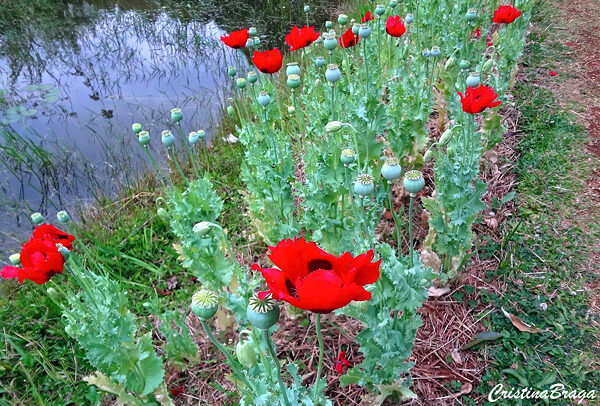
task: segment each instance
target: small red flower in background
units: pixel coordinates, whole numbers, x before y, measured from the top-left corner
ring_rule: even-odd
[[[247,28],[241,30],[232,32],[227,36],[221,36],[220,38],[223,43],[232,48],[237,49],[245,47],[247,41],[249,37],[248,30]]]
[[[298,28],[297,26],[293,26],[290,33],[286,35],[285,39],[287,44],[290,46],[290,51],[298,50],[305,47],[309,45],[319,38],[319,33],[315,31],[314,27],[305,26],[302,28]]]
[[[352,366],[352,365],[346,358],[346,353],[345,351],[341,351],[338,355],[334,360],[334,367],[337,372],[341,374],[343,373],[345,368]]]
[[[5,279],[18,278],[21,285],[25,279],[30,280],[37,284],[42,284],[48,282],[53,275],[62,273],[64,265],[64,260],[55,243],[50,240],[32,238],[22,246],[20,257],[22,265],[22,268],[10,266],[4,266],[0,272],[0,276]]]
[[[466,91],[464,96],[461,92],[457,92],[460,97],[463,110],[467,113],[472,114],[480,113],[486,109],[495,107],[501,104],[501,101],[495,101],[497,95],[492,88],[489,88],[481,84],[479,87],[475,88],[469,86]]]
[[[559,74],[556,72],[552,71],[548,73],[550,74],[548,75],[552,76],[556,76]]]
[[[493,22],[501,24],[501,23],[510,24],[521,15],[521,11],[514,7],[509,5],[500,5],[494,13]]]
[[[363,23],[367,23],[369,21],[374,20],[375,17],[374,16],[370,11],[367,11],[364,17],[361,18],[361,22]]]
[[[344,33],[338,40],[340,47],[344,48],[348,48],[353,46],[357,44],[359,41],[359,37],[352,32],[352,27],[345,32]]]
[[[170,388],[170,391],[173,396],[176,397],[180,396],[183,392],[184,387],[182,386],[176,387],[174,386]]]
[[[394,16],[389,16],[386,23],[386,31],[390,36],[395,37],[401,37],[406,31],[405,25],[403,23],[399,15]]]
[[[271,293],[274,299],[283,300],[298,308],[317,313],[328,313],[334,310],[345,306],[353,300],[358,301],[365,301],[371,299],[371,293],[365,290],[363,285],[374,283],[379,277],[379,268],[381,260],[371,264],[374,255],[372,250],[354,257],[348,252],[339,257],[330,254],[322,250],[313,242],[307,242],[302,238],[281,240],[276,247],[269,247],[271,251],[269,258],[278,268],[261,268],[255,263],[251,269],[260,271],[265,279],[269,290],[260,293],[259,298]]]
[[[478,27],[473,31],[472,36],[473,38],[477,39],[481,37],[481,29],[482,28]]]
[[[75,238],[71,235],[64,232],[60,230],[54,226],[49,224],[42,224],[37,226],[33,232],[33,238],[38,239],[50,240],[56,244],[60,243],[69,250],[73,249],[72,243]]]
[[[494,45],[491,39],[488,39],[487,42],[487,46],[490,47]]]
[[[261,52],[256,50],[253,55],[252,61],[259,70],[264,73],[272,74],[277,72],[281,68],[282,64],[283,57],[280,50],[276,48]]]

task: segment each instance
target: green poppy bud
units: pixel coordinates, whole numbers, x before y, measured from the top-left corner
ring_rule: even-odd
[[[429,162],[432,159],[433,155],[433,151],[431,150],[427,150],[423,157],[423,161],[425,162]]]
[[[233,66],[229,66],[228,69],[228,75],[233,78],[234,77],[236,76],[237,72],[236,68]]]
[[[205,321],[209,319],[214,316],[217,311],[218,307],[218,297],[217,293],[207,289],[201,289],[195,293],[192,297],[191,304],[190,306],[192,311],[200,320]]]
[[[342,127],[342,122],[338,121],[331,121],[326,125],[325,130],[328,133],[333,133],[339,131]]]
[[[261,91],[259,94],[258,98],[258,102],[261,106],[266,107],[270,102],[270,98],[269,94],[265,91]]]
[[[210,230],[213,225],[213,223],[207,221],[203,221],[194,225],[192,231],[196,234],[201,236],[206,234],[211,231]]]
[[[149,144],[150,142],[150,137],[148,131],[141,131],[138,135],[138,141],[140,145],[145,146]]]
[[[342,26],[348,23],[348,16],[344,14],[340,14],[338,17],[338,24],[342,25]]]
[[[137,134],[142,131],[142,125],[139,123],[134,123],[133,122],[132,127],[133,132]]]
[[[288,106],[288,110],[287,108],[289,114],[292,115],[295,113],[295,107],[293,106]]]
[[[173,122],[177,122],[181,121],[182,117],[182,113],[180,108],[174,108],[172,109],[171,110],[171,119]]]
[[[463,70],[465,70],[469,68],[470,66],[470,62],[465,60],[461,60],[459,64],[459,68]]]
[[[234,116],[235,118],[235,110],[233,106],[227,106],[226,110],[229,117],[233,118]]]
[[[257,357],[255,349],[256,347],[250,335],[252,333],[248,330],[242,330],[239,334],[239,340],[236,346],[236,356],[238,360],[245,368],[249,369],[255,366],[257,362]],[[242,339],[244,334],[248,336],[246,340]]]
[[[375,10],[375,14],[380,17],[385,13],[385,6],[380,4],[376,6]]]
[[[257,31],[256,27],[249,27],[248,32],[249,36],[252,36],[253,37],[257,35]]]
[[[247,86],[247,82],[245,78],[237,78],[236,80],[236,84],[239,89],[243,89]]]
[[[493,67],[494,61],[493,59],[488,59],[484,64],[482,67],[482,72],[485,73],[489,72],[492,67]]]
[[[291,62],[287,64],[286,71],[286,75],[288,76],[293,74],[300,75],[301,71],[301,70],[297,62]]]
[[[366,23],[364,23],[360,25],[360,26],[358,34],[359,38],[364,39],[368,38],[370,36],[371,32],[371,30],[368,24]]]
[[[349,148],[344,148],[346,149],[342,149],[341,153],[340,160],[344,165],[348,165],[354,162],[356,158],[356,154],[353,150]]]
[[[280,310],[278,305],[269,292],[262,300],[256,294],[250,298],[247,310],[247,317],[250,324],[256,328],[263,330],[267,330],[277,322],[280,314]]]
[[[443,133],[438,141],[438,144],[441,146],[445,146],[451,139],[453,135],[452,129],[449,128]]]
[[[165,146],[169,147],[173,145],[175,141],[174,137],[171,131],[169,130],[163,130],[161,134],[161,141]]]
[[[424,180],[421,172],[417,170],[411,170],[406,173],[404,177],[403,184],[404,188],[411,194],[415,194],[422,190],[424,186]]]
[[[49,297],[50,297],[54,300],[57,300],[58,298],[58,293],[55,288],[51,287],[49,287],[46,291]]]
[[[325,23],[325,28],[327,29],[331,29],[333,26],[333,22],[328,20]]]
[[[381,173],[384,178],[389,181],[395,180],[401,176],[402,170],[399,159],[394,157],[392,158],[387,158],[383,166],[382,165]]]
[[[44,220],[43,216],[38,212],[34,212],[36,213],[31,214],[31,219],[34,224],[37,225],[41,224]]]
[[[292,89],[298,88],[301,84],[300,76],[297,74],[292,74],[288,76],[287,81],[287,85]]]
[[[466,81],[467,86],[469,86],[474,88],[479,87],[481,82],[480,80],[480,76],[478,72],[471,72],[467,78]]]
[[[353,188],[354,192],[360,196],[365,196],[370,194],[374,189],[374,182],[373,184],[374,178],[369,174],[363,173],[359,174]]]
[[[450,147],[449,146],[446,150],[447,156],[450,158],[454,157],[455,153],[454,148]]]
[[[445,70],[449,70],[450,69],[455,65],[456,61],[454,57],[451,57],[446,61],[445,66]]]
[[[67,212],[65,211],[59,211],[57,214],[57,220],[62,223],[66,223],[69,222],[70,218]]]
[[[466,14],[465,17],[467,21],[472,22],[478,19],[478,14],[476,9],[475,9],[469,8],[471,9],[468,9]]]
[[[157,214],[159,218],[160,218],[164,221],[169,221],[169,215],[166,209],[159,207],[157,210]]]
[[[9,260],[11,264],[16,266],[21,264],[20,258],[20,254],[19,253],[15,253],[9,256]]]

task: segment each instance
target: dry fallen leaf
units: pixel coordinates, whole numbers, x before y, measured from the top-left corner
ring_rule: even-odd
[[[467,382],[462,385],[461,385],[459,393],[455,394],[456,397],[470,393],[472,390],[472,384]]]
[[[169,290],[175,290],[178,284],[177,276],[175,275],[172,276],[166,280],[167,288]]]
[[[437,288],[437,287],[432,286],[427,289],[428,293],[428,297],[439,297],[450,292],[450,288],[448,287]]]
[[[421,260],[424,265],[432,268],[435,272],[439,272],[441,265],[441,259],[434,252],[427,249],[425,249],[421,251],[420,256]]]
[[[485,220],[486,225],[493,230],[494,230],[497,228],[498,224],[498,219],[495,217],[485,217],[484,222]]]
[[[463,362],[462,357],[458,349],[454,348],[450,353],[454,361],[457,365],[461,365]]]
[[[524,332],[537,333],[541,331],[538,328],[530,326],[525,323],[518,317],[509,313],[503,308],[501,308],[501,309],[505,316],[509,318],[514,326],[520,331]]]

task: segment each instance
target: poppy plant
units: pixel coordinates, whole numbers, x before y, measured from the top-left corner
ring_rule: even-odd
[[[34,239],[40,239],[49,240],[56,244],[60,243],[69,250],[73,250],[72,242],[74,241],[75,237],[62,231],[54,226],[49,224],[41,224],[34,229],[33,236]]]
[[[375,17],[374,16],[370,11],[367,11],[364,17],[361,18],[361,22],[363,23],[367,23],[369,21],[374,20]]]
[[[386,31],[390,36],[395,37],[400,37],[406,32],[406,28],[401,19],[397,14],[396,16],[389,16],[386,23]]]
[[[252,61],[259,70],[264,73],[272,74],[277,72],[281,67],[283,58],[280,50],[276,48],[261,52],[256,50],[253,55]]]
[[[493,22],[501,24],[501,23],[510,24],[521,15],[521,11],[514,7],[509,5],[500,5],[494,13]]]
[[[310,45],[319,38],[319,33],[315,31],[314,27],[305,26],[302,28],[298,28],[297,26],[293,26],[289,34],[287,34],[285,38],[286,42],[290,47],[290,51],[292,51],[300,49]]]
[[[481,29],[482,28],[478,27],[473,31],[472,36],[473,38],[478,39],[481,37]]]
[[[232,32],[227,36],[221,36],[220,38],[223,43],[228,46],[232,48],[237,49],[245,47],[247,41],[249,37],[248,29],[246,28],[241,30]]]
[[[465,92],[464,97],[461,92],[457,92],[460,97],[463,110],[467,113],[472,114],[480,113],[486,109],[495,107],[501,104],[501,101],[495,101],[497,95],[492,88],[489,88],[481,84],[479,87],[475,88],[469,86]]]
[[[328,253],[321,249],[313,242],[307,242],[302,238],[281,240],[276,247],[270,247],[271,253],[269,257],[278,268],[262,268],[254,264],[251,269],[260,271],[265,279],[269,290],[261,293],[263,297],[270,293],[274,299],[283,300],[298,308],[321,314],[328,313],[345,306],[352,301],[365,301],[371,299],[371,293],[364,289],[364,285],[374,283],[379,277],[379,268],[381,260],[372,263],[374,255],[372,250],[354,257],[348,252],[338,257]]]
[[[24,244],[20,255],[22,268],[10,266],[4,266],[0,272],[3,279],[18,278],[21,285],[25,279],[30,280],[38,284],[46,283],[53,275],[62,273],[64,265],[64,260],[62,255],[56,246],[52,241],[48,240],[32,238],[31,240]]]
[[[334,360],[334,366],[335,370],[339,373],[343,373],[345,368],[352,366],[352,365],[346,358],[346,353],[345,351],[341,351],[338,355]]]
[[[341,48],[347,48],[352,47],[357,44],[359,40],[359,36],[354,34],[352,31],[352,27],[349,28],[349,29],[345,31],[343,35],[338,39],[339,44]]]

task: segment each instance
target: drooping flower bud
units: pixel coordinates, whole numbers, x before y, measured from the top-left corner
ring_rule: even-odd
[[[150,142],[150,137],[148,131],[141,131],[138,135],[138,143],[143,146],[145,146],[149,144]]]
[[[296,112],[294,111],[296,111],[294,106],[288,106],[288,108],[287,109],[289,114],[292,115]]]
[[[369,25],[366,23],[364,23],[360,25],[360,26],[358,34],[359,38],[364,39],[368,38],[371,34],[371,30]]]
[[[269,104],[271,100],[269,94],[265,91],[261,91],[259,94],[258,98],[258,102],[261,106],[265,107]]]
[[[287,81],[287,85],[292,89],[298,88],[301,84],[300,76],[297,74],[292,74],[288,76]]]
[[[343,26],[348,23],[348,16],[345,14],[340,14],[338,17],[338,24],[342,25]]]
[[[142,125],[139,123],[133,123],[132,125],[132,129],[135,134],[137,134],[142,131]]]
[[[301,70],[297,62],[291,62],[287,64],[286,71],[286,75],[288,76],[292,74],[300,75],[301,71]]]
[[[492,59],[488,59],[484,64],[482,67],[482,72],[485,73],[489,72],[492,67],[494,63],[494,60]]]
[[[406,173],[404,177],[403,184],[404,188],[411,194],[415,194],[422,190],[424,186],[424,179],[421,172],[417,170],[411,170]]]
[[[250,335],[252,333],[248,330],[242,330],[239,334],[239,340],[236,346],[236,356],[239,362],[247,369],[253,368],[257,362],[257,356],[255,350],[256,346],[252,339]],[[244,334],[246,334],[248,338],[244,341],[243,337]]]
[[[374,182],[373,184],[374,179],[372,175],[364,173],[359,174],[353,188],[354,192],[360,196],[365,196],[370,194],[374,189]]]
[[[168,221],[169,219],[169,215],[166,209],[159,207],[157,210],[157,214],[159,218],[160,218],[164,221]]]
[[[53,299],[53,300],[57,300],[58,298],[58,293],[55,288],[51,287],[49,287],[46,291],[49,297]]]
[[[394,157],[386,159],[384,165],[382,166],[381,173],[384,178],[389,181],[395,180],[401,176],[402,170],[399,159]]]
[[[326,69],[325,76],[326,80],[332,84],[333,84],[338,81],[341,77],[341,72],[339,69],[337,64],[328,64]]]
[[[70,221],[70,218],[67,212],[65,211],[59,211],[57,214],[57,220],[62,223],[66,223]]]
[[[203,221],[194,225],[192,230],[195,234],[200,236],[205,235],[208,233],[213,225],[213,223],[207,221]]]
[[[31,219],[34,224],[37,225],[41,224],[44,220],[43,216],[38,212],[34,212],[36,213],[31,214]]]
[[[181,121],[182,117],[182,113],[180,108],[175,108],[171,109],[171,119],[172,121],[177,123],[177,122]]]
[[[431,150],[427,150],[423,157],[423,161],[427,163],[428,162],[432,159],[433,155],[433,151]]]
[[[341,153],[340,160],[344,165],[348,165],[354,162],[356,158],[356,154],[353,150],[349,148],[344,148],[346,149],[342,149]]]
[[[339,121],[331,121],[326,125],[325,130],[328,133],[333,133],[339,131],[342,127],[343,123]]]
[[[21,262],[19,253],[15,253],[9,256],[9,260],[12,265],[20,265]]]
[[[247,310],[248,321],[256,328],[263,330],[267,330],[271,327],[279,320],[280,310],[278,305],[274,299],[272,299],[272,294],[268,293],[262,300],[256,294],[250,298]]]
[[[452,129],[448,128],[449,129],[445,130],[438,141],[438,144],[441,146],[445,146],[451,139],[453,135]]]
[[[471,72],[467,78],[466,81],[467,86],[469,86],[474,88],[479,87],[481,82],[480,80],[480,76],[478,72]]]
[[[463,70],[465,70],[469,68],[470,66],[470,62],[466,60],[461,60],[459,64],[459,68]]]
[[[214,316],[217,311],[218,307],[218,295],[214,292],[210,290],[206,289],[201,289],[195,293],[192,297],[191,304],[190,306],[192,311],[200,320],[205,321],[209,319]]]
[[[163,130],[161,134],[161,140],[162,144],[168,147],[172,146],[174,144],[175,140],[174,136],[170,130]]]
[[[229,117],[233,118],[235,115],[235,110],[233,106],[227,106],[226,110]]]

